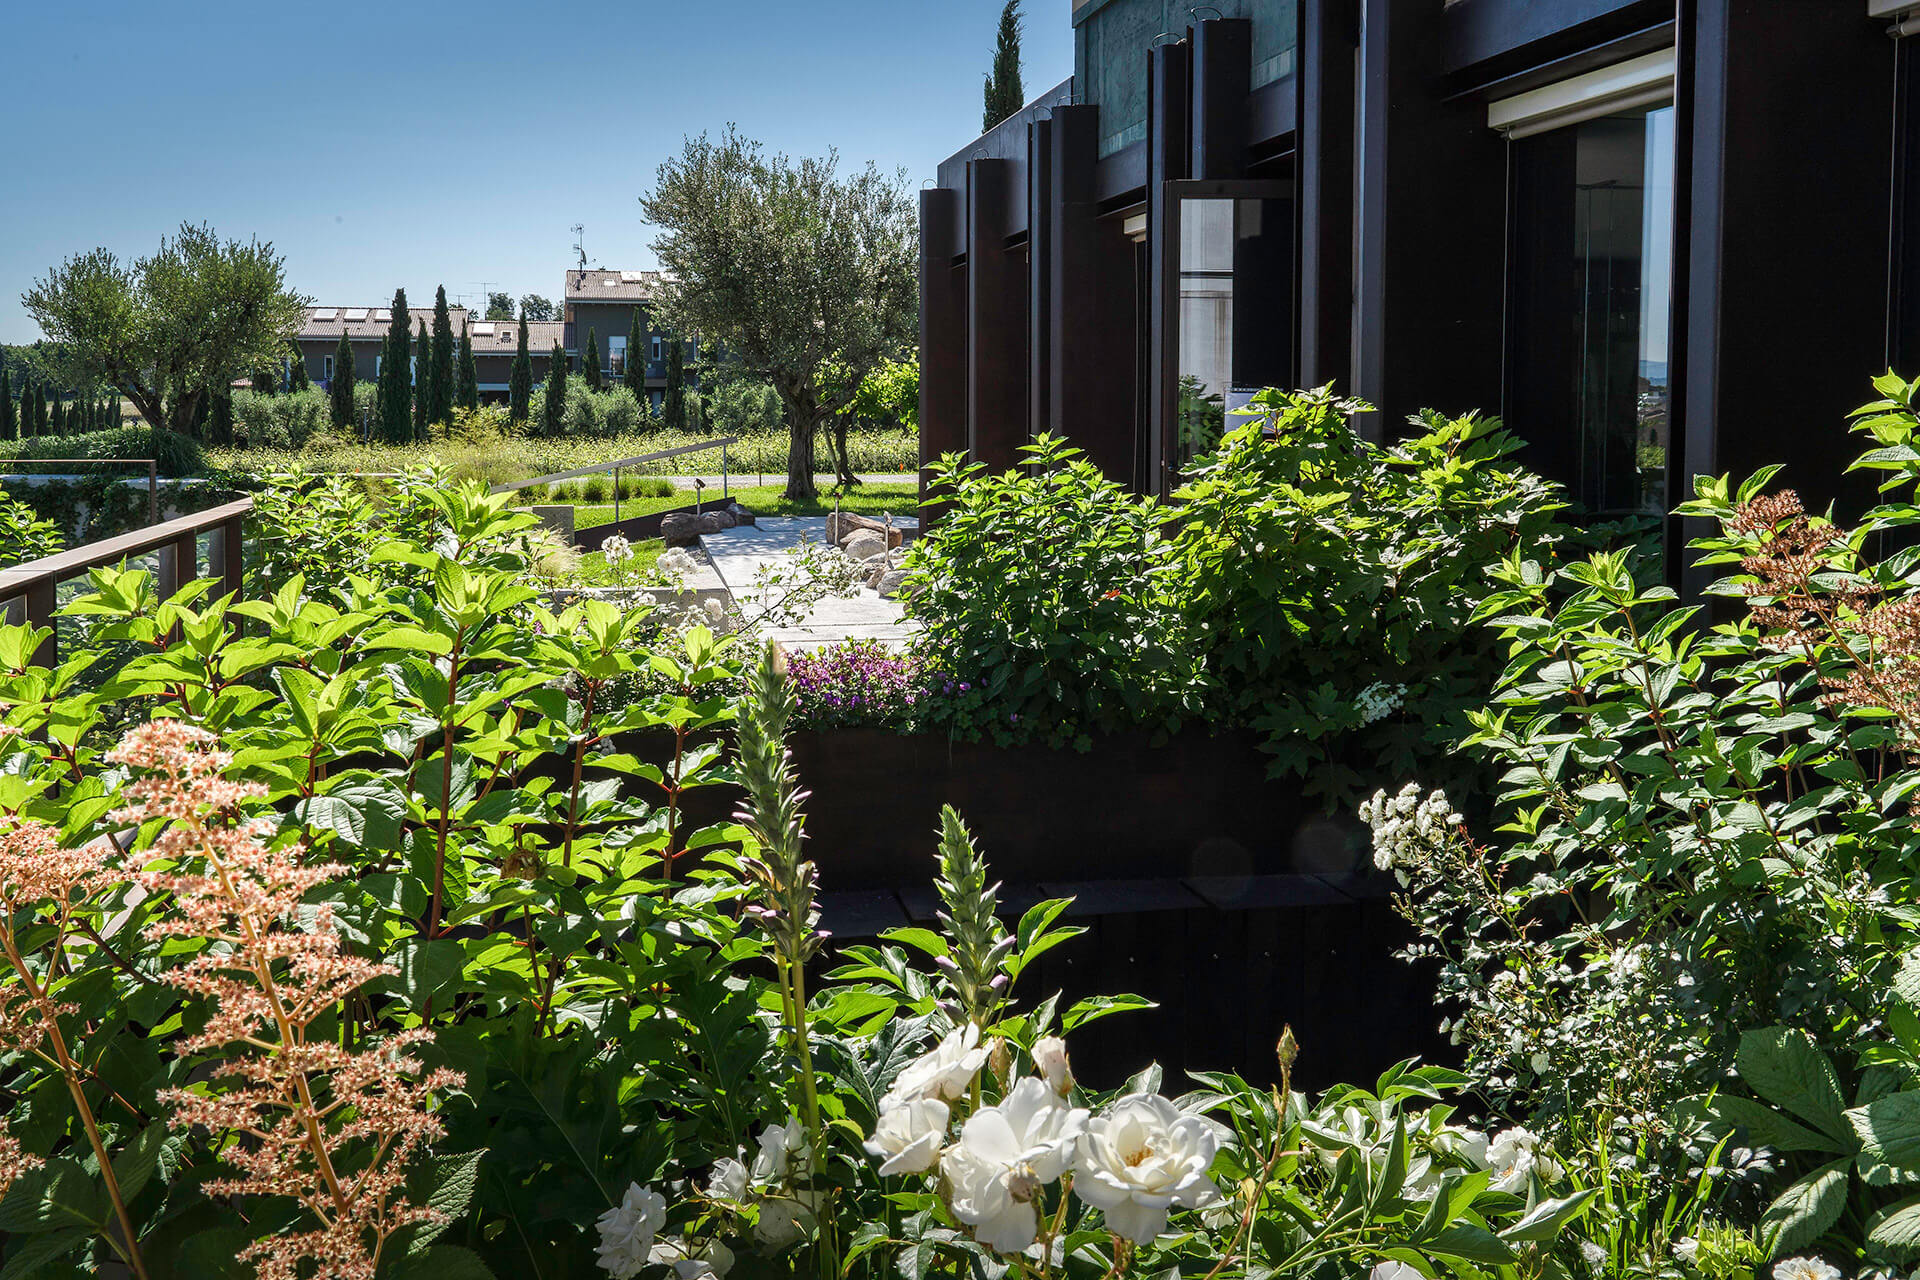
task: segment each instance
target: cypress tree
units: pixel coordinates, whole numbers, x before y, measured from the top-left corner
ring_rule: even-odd
[[[623,382],[636,398],[644,402],[646,394],[645,386],[646,366],[643,329],[640,309],[636,306],[633,310],[627,344]]]
[[[428,440],[433,407],[432,342],[429,336],[426,319],[420,321],[414,352],[413,403],[413,439],[419,441]]]
[[[543,405],[543,431],[549,435],[556,435],[560,433],[564,419],[568,359],[562,344],[556,340],[551,354],[549,375],[546,381]]]
[[[685,391],[684,344],[676,335],[669,335],[667,346],[666,386],[664,396],[664,420],[669,429],[679,431],[687,428]]]
[[[311,389],[311,382],[306,369],[303,350],[296,344],[290,344],[292,351],[290,360],[289,391],[300,392]]]
[[[1025,103],[1021,71],[1021,43],[1022,19],[1019,0],[1007,0],[999,21],[992,71],[986,78],[984,92],[983,132],[990,130],[1022,109]]]
[[[334,373],[330,383],[330,416],[332,424],[339,429],[353,427],[355,378],[354,360],[351,344],[344,328],[335,355]]]
[[[602,380],[600,358],[597,343],[597,335],[591,326],[583,358],[583,372],[588,389],[597,392],[602,389]]]
[[[477,410],[479,403],[479,393],[477,383],[477,368],[469,326],[463,324],[459,342],[456,390],[456,399],[459,406],[469,411]]]
[[[56,394],[52,404],[51,417],[51,432],[55,435],[61,435],[66,434],[66,413],[64,400]]]
[[[518,326],[518,346],[510,377],[509,400],[509,419],[515,423],[525,423],[529,417],[532,382],[532,374],[529,347],[529,336],[526,317],[521,315]]]
[[[106,429],[117,429],[120,425],[120,407],[117,393],[110,392],[103,404],[102,426]]]
[[[277,379],[270,369],[262,368],[252,373],[252,390],[258,394],[273,395],[277,389]]]
[[[444,286],[437,289],[433,320],[430,368],[425,370],[425,384],[428,394],[427,423],[440,424],[450,421],[455,399],[454,340]]]
[[[12,394],[11,380],[9,372],[4,366],[0,366],[0,439],[15,440],[19,438],[18,419]]]
[[[36,386],[36,413],[35,432],[36,436],[44,436],[50,434],[50,416],[46,385],[43,383]]]
[[[390,324],[379,369],[379,388],[380,428],[385,440],[394,443],[404,443],[412,438],[410,407],[411,395],[409,352],[411,329],[405,291],[397,290],[393,300]]]

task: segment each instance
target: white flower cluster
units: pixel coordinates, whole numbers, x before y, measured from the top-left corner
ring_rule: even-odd
[[[1364,724],[1372,724],[1391,715],[1400,708],[1407,690],[1405,684],[1390,684],[1386,682],[1374,682],[1365,688],[1355,697],[1354,706]]]
[[[600,550],[607,565],[617,567],[632,558],[634,552],[628,539],[618,533],[603,539]]]
[[[1453,808],[1444,792],[1436,789],[1423,798],[1418,783],[1410,782],[1392,797],[1383,789],[1359,806],[1358,815],[1372,828],[1375,865],[1382,870],[1390,870],[1413,863],[1420,850],[1438,844],[1464,820]]]
[[[672,583],[676,584],[683,581],[697,571],[699,563],[690,552],[684,548],[676,547],[665,550],[656,562],[656,569]]]
[[[1208,1174],[1219,1142],[1212,1126],[1153,1093],[1120,1098],[1098,1117],[1069,1103],[1073,1079],[1064,1043],[1054,1036],[1041,1039],[1030,1054],[1038,1074],[1020,1079],[1000,1103],[975,1110],[961,1127],[957,1141],[945,1147],[950,1111],[947,1102],[965,1096],[990,1053],[971,1024],[951,1033],[929,1053],[906,1068],[882,1101],[878,1125],[866,1146],[886,1174],[938,1172],[954,1218],[973,1229],[975,1241],[1008,1255],[1023,1253],[1038,1241],[1042,1218],[1037,1205],[1044,1188],[1072,1170],[1074,1195],[1105,1213],[1108,1229],[1141,1245],[1163,1232],[1172,1207],[1201,1208],[1220,1196]]]
[[[1841,1280],[1842,1273],[1835,1267],[1820,1259],[1800,1256],[1783,1259],[1772,1269],[1773,1280]]]

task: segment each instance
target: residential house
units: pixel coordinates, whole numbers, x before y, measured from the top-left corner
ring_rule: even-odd
[[[1690,477],[1788,464],[1782,481],[1854,509],[1869,495],[1838,475],[1854,448],[1843,421],[1877,370],[1920,372],[1920,258],[1906,233],[1920,208],[1920,140],[1910,107],[1920,79],[1920,0],[1219,0],[1053,0],[1075,31],[1075,75],[944,161],[921,199],[921,421],[926,454],[961,448],[998,467],[1042,429],[1070,436],[1110,473],[1141,492],[1168,493],[1224,415],[1263,385],[1333,385],[1378,406],[1359,426],[1376,439],[1393,435],[1417,407],[1496,412],[1527,442],[1527,459],[1595,514],[1660,516],[1691,492]],[[1667,546],[1682,545],[1678,521],[1665,521]]]
[[[668,334],[654,327],[651,320],[652,305],[661,280],[660,272],[590,268],[567,270],[562,292],[567,348],[576,369],[580,367],[589,333],[593,334],[600,352],[603,372],[611,379],[620,379],[632,354],[626,350],[636,307],[640,312],[640,326],[646,348],[638,356],[644,361],[646,384],[653,409],[660,408],[666,383]],[[694,345],[688,341],[682,351],[689,386],[693,383]]]

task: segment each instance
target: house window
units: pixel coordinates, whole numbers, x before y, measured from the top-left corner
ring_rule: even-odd
[[[623,375],[625,368],[627,337],[623,335],[613,335],[608,338],[607,346],[608,358],[608,369],[610,374],[617,377]]]
[[[655,335],[650,338],[649,351],[649,359],[653,362],[661,362],[664,358],[664,340],[660,335]]]
[[[334,375],[334,365],[335,357],[329,354],[324,356],[322,361],[323,381],[330,383]]]
[[[1669,509],[1671,460],[1669,353],[1674,240],[1675,114],[1671,105],[1638,106],[1548,130],[1514,143],[1506,421],[1528,442],[1531,465],[1566,484],[1576,499],[1595,515],[1662,515]]]

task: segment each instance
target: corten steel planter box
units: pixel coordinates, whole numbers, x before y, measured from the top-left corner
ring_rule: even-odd
[[[808,809],[809,846],[827,884],[839,889],[889,887],[924,882],[931,867],[939,807],[950,802],[960,810],[999,875],[1010,881],[1349,872],[1367,863],[1365,829],[1327,817],[1315,802],[1301,800],[1296,781],[1269,779],[1253,734],[1186,731],[1156,745],[1145,732],[1100,736],[1089,751],[962,742],[935,734],[901,735],[878,729],[795,732],[789,741],[802,784],[815,795]]]

